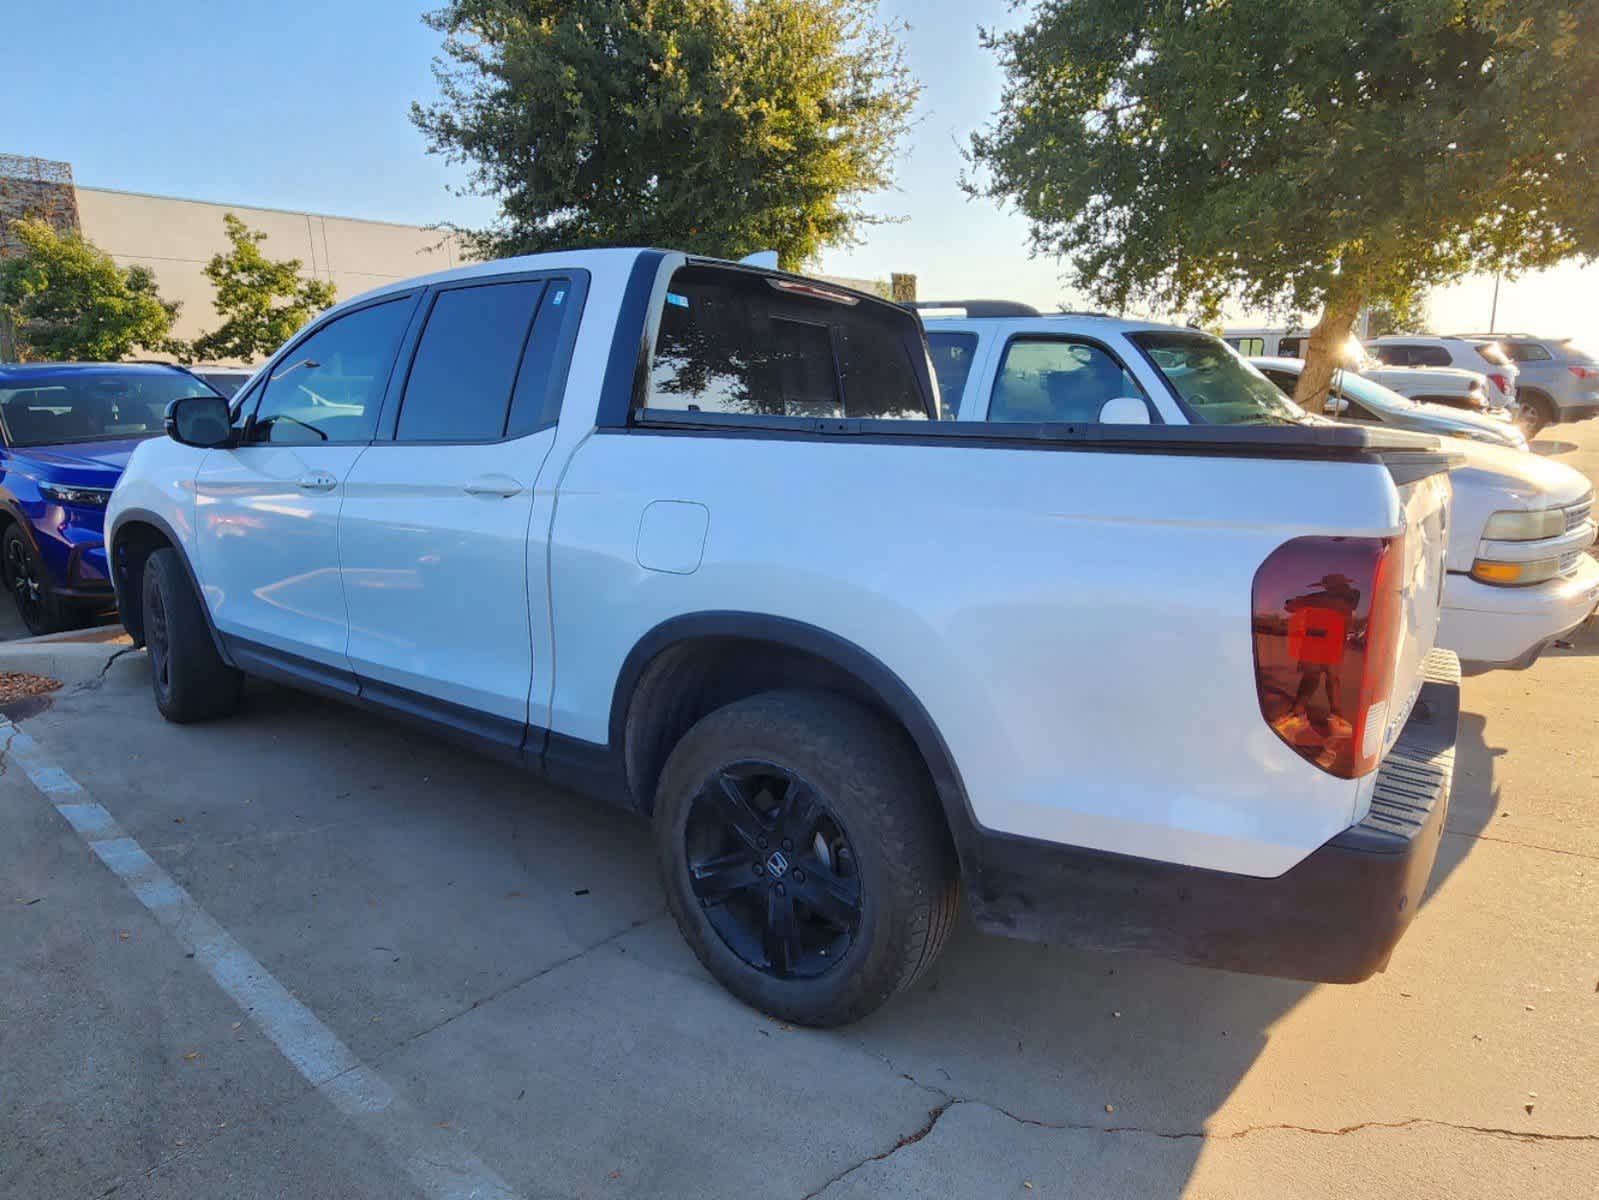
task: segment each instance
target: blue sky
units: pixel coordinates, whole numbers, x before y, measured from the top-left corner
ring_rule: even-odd
[[[409,102],[434,95],[429,63],[439,38],[418,19],[422,9],[389,0],[284,0],[270,5],[164,0],[160,4],[83,0],[69,4],[17,0],[5,20],[8,49],[0,76],[0,151],[69,161],[81,185],[423,224],[444,220],[479,224],[493,216],[490,202],[450,194],[465,174],[426,152],[407,116]],[[959,192],[960,148],[997,106],[1002,80],[991,55],[979,46],[978,26],[1004,27],[1017,19],[1006,0],[883,0],[882,13],[911,23],[906,43],[911,68],[925,86],[917,121],[898,171],[898,190],[872,199],[872,211],[908,219],[872,229],[864,246],[824,254],[824,271],[881,278],[898,269],[917,273],[923,297],[1005,296],[1050,306],[1071,300],[1054,263],[1029,258],[1024,221]],[[1502,327],[1543,325],[1546,332],[1599,338],[1599,270],[1565,269],[1505,286],[1499,301]],[[1439,326],[1486,326],[1491,280],[1474,280],[1434,297],[1433,316]]]

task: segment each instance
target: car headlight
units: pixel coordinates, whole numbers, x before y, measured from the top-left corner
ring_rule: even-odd
[[[1524,562],[1504,562],[1480,559],[1474,562],[1470,572],[1472,577],[1482,582],[1503,586],[1528,586],[1548,581],[1559,575],[1561,561],[1558,557]]]
[[[105,507],[114,489],[46,483],[39,483],[39,490],[44,496],[58,503],[101,508]]]
[[[1565,532],[1565,514],[1560,508],[1528,511],[1502,511],[1494,513],[1487,521],[1482,535],[1485,540],[1504,541],[1531,541],[1560,536]]]

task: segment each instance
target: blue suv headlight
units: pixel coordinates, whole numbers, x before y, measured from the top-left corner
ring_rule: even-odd
[[[42,495],[58,503],[100,508],[105,508],[113,489],[48,483],[39,483],[39,490]]]

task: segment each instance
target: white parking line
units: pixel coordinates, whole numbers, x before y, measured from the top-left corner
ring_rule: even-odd
[[[109,812],[63,769],[49,761],[41,746],[8,719],[0,715],[0,742],[6,759],[17,764],[108,868],[121,878],[140,901],[278,1048],[296,1070],[360,1129],[380,1144],[432,1200],[516,1200],[519,1194],[450,1135],[425,1119],[368,1067],[233,938],[122,829]]]

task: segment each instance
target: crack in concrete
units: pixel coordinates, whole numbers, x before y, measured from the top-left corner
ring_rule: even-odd
[[[1449,835],[1475,840],[1505,844],[1527,849],[1566,856],[1576,857],[1590,861],[1599,861],[1599,855],[1578,851],[1563,849],[1484,834],[1452,830],[1446,830]]]
[[[375,1069],[383,1061],[406,1046],[485,1006],[516,990],[614,943],[633,931],[667,915],[665,908],[648,916],[636,919],[614,933],[545,966],[536,971],[476,1000],[439,1021],[416,1031],[379,1051],[367,1065]],[[323,1080],[315,1086],[323,1087],[331,1080]]]
[[[900,1138],[893,1147],[863,1159],[846,1168],[800,1199],[813,1200],[856,1171],[873,1162],[885,1160],[903,1149],[919,1142],[928,1136],[945,1113],[961,1101],[947,1099],[929,1111],[927,1121],[917,1130]]]
[[[94,679],[78,683],[72,690],[71,694],[76,695],[85,692],[95,690],[102,686],[109,670],[114,663],[122,657],[141,648],[130,645],[118,650],[106,659],[98,674]]]
[[[9,753],[15,738],[19,732],[14,723],[8,722],[5,743],[0,748],[0,776],[4,776],[7,772],[9,763]]]
[[[1086,1122],[1051,1122],[1025,1117],[989,1101],[955,1095],[933,1085],[923,1083],[909,1073],[901,1072],[901,1077],[916,1086],[942,1097],[942,1102],[929,1112],[929,1119],[920,1129],[899,1139],[891,1148],[868,1156],[839,1172],[800,1200],[815,1200],[848,1176],[874,1162],[883,1161],[928,1137],[943,1115],[959,1105],[972,1105],[993,1111],[1018,1124],[1057,1131],[1144,1136],[1169,1140],[1234,1141],[1265,1133],[1282,1132],[1324,1137],[1340,1137],[1371,1130],[1392,1129],[1397,1130],[1426,1126],[1529,1143],[1550,1142],[1599,1143],[1599,1134],[1571,1134],[1545,1133],[1419,1117],[1393,1121],[1365,1121],[1337,1128],[1324,1128],[1288,1123],[1267,1123],[1245,1126],[1230,1131],[1153,1129],[1136,1126],[1110,1126]],[[873,1056],[892,1067],[892,1059],[874,1052]]]

